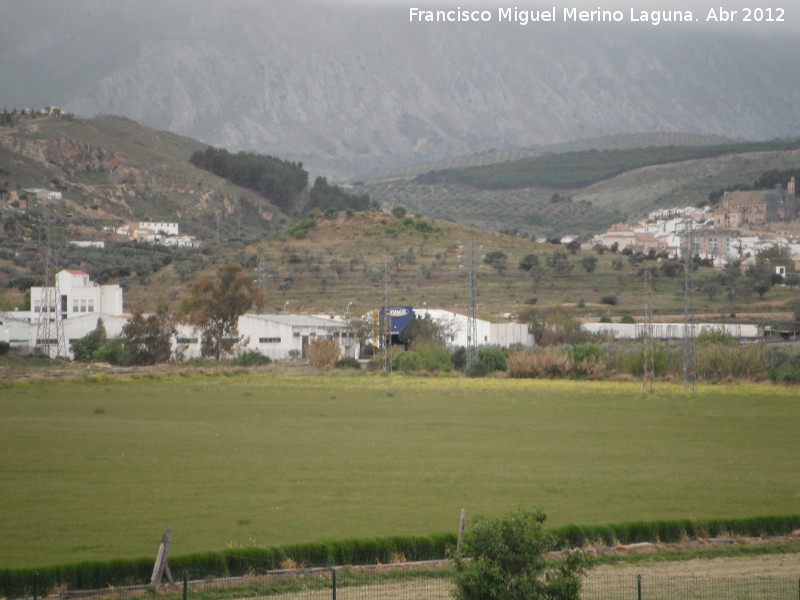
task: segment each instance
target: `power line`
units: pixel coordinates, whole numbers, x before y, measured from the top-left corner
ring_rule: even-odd
[[[652,275],[650,267],[644,269],[644,281],[646,297],[646,301],[644,311],[644,323],[643,340],[644,344],[643,355],[643,387],[642,392],[643,396],[650,395],[652,396],[654,392],[654,358],[653,335],[652,308]]]

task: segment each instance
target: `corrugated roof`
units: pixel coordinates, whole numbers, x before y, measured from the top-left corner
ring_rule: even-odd
[[[316,327],[339,328],[349,328],[349,324],[345,322],[317,316],[309,315],[279,314],[281,315],[261,314],[247,314],[246,316],[266,321],[274,322],[295,327]]]

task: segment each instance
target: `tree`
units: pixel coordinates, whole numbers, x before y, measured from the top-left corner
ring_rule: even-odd
[[[540,261],[538,256],[534,253],[530,253],[520,260],[519,265],[518,264],[520,270],[529,271],[533,268],[540,266]]]
[[[543,530],[545,515],[541,510],[524,509],[505,517],[494,519],[478,519],[465,537],[463,548],[452,557],[455,569],[455,590],[454,595],[457,600],[483,600],[487,599],[520,600],[570,600],[579,598],[581,586],[581,577],[589,565],[581,552],[568,552],[564,560],[556,565],[550,566],[547,561],[547,552],[556,549],[556,538]]]
[[[433,341],[445,346],[446,344],[446,332],[443,324],[435,320],[428,314],[423,317],[416,317],[410,320],[402,329],[399,333],[398,338],[405,346],[410,347],[418,343]]]
[[[169,312],[168,308],[162,304],[157,310],[156,314],[145,317],[139,312],[135,312],[130,320],[123,328],[122,332],[125,363],[132,365],[150,365],[168,362],[172,355],[172,340],[177,334],[175,319]]]
[[[200,276],[191,287],[188,294],[181,303],[181,311],[188,315],[190,322],[202,332],[202,350],[204,355],[213,355],[216,360],[220,360],[223,351],[229,352],[233,346],[234,339],[238,334],[238,318],[253,306],[260,306],[263,299],[254,279],[239,263],[228,263],[218,266],[215,277]]]
[[[496,269],[498,273],[502,275],[507,270],[508,264],[507,255],[501,251],[493,251],[486,254],[484,258],[484,262]]]
[[[97,324],[94,330],[80,338],[71,342],[71,347],[75,361],[84,362],[90,362],[94,360],[97,352],[107,341],[107,334],[103,323],[102,318],[98,318]]]
[[[574,266],[570,261],[566,253],[556,250],[554,250],[551,255],[546,258],[547,266],[553,270],[555,274],[562,275],[566,275],[570,273]]]
[[[595,271],[598,260],[595,256],[588,255],[581,258],[580,262],[581,266],[585,269],[587,273],[591,273]]]
[[[746,274],[746,278],[750,283],[752,291],[755,291],[761,300],[765,293],[771,290],[773,284],[772,275],[766,266],[762,264],[758,264],[749,267]]]

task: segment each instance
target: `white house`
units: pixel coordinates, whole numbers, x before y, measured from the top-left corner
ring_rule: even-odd
[[[91,281],[89,275],[82,271],[76,270],[63,270],[56,274],[57,285],[53,287],[32,287],[30,292],[31,304],[31,319],[35,321],[41,312],[47,312],[52,314],[54,319],[56,312],[63,319],[89,313],[102,313],[110,315],[123,315],[123,291],[119,285],[99,285]]]
[[[53,191],[41,188],[27,188],[22,191],[33,196],[38,200],[42,200],[61,201],[63,198],[62,192],[57,191]]]
[[[139,222],[137,227],[141,230],[149,230],[155,232],[153,233],[169,236],[179,236],[179,224],[171,222]]]

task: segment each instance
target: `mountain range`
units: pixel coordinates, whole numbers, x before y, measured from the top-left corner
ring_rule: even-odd
[[[32,0],[4,8],[0,26],[0,106],[7,109],[56,105],[83,118],[110,113],[232,150],[249,150],[300,161],[313,173],[344,180],[473,153],[525,147],[632,132],[681,132],[751,139],[795,136],[800,130],[800,73],[796,68],[800,38],[782,27],[700,27],[693,23],[652,25],[611,24],[411,23],[406,5],[373,6],[289,0],[159,1],[116,2]]]

